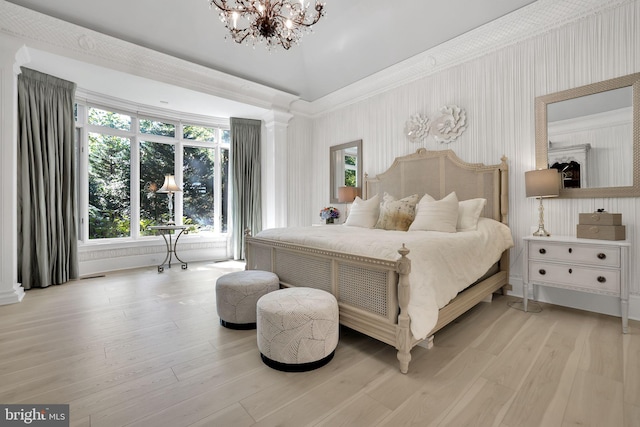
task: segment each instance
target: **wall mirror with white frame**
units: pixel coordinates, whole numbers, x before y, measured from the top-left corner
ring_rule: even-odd
[[[543,169],[554,167],[560,171],[563,183],[559,197],[573,198],[602,197],[636,197],[640,195],[640,72],[625,76],[538,97],[535,101],[536,127],[536,169]]]
[[[339,203],[338,192],[339,187],[353,187],[360,188],[362,181],[362,139],[330,147],[330,203]]]

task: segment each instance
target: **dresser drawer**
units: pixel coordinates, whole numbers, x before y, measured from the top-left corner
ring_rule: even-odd
[[[587,292],[605,293],[619,295],[621,281],[620,270],[610,269],[601,269],[545,262],[541,261],[531,261],[529,264],[529,278],[530,282],[545,284],[574,287],[579,288]]]
[[[529,243],[529,258],[533,260],[549,260],[573,263],[580,263],[595,266],[620,267],[620,251],[619,247],[614,247],[565,243],[533,241]]]

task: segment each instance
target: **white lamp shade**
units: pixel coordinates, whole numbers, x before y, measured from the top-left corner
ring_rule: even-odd
[[[357,188],[355,187],[351,187],[345,186],[347,187],[339,187],[338,190],[338,201],[341,203],[350,203],[354,201],[357,195]]]
[[[560,184],[560,175],[557,169],[552,168],[525,172],[525,177],[526,197],[538,197],[540,198],[555,197],[559,196]]]
[[[167,193],[180,192],[183,190],[176,184],[175,180],[175,176],[168,174],[166,175],[165,176],[165,180],[163,186],[156,192],[160,193]]]

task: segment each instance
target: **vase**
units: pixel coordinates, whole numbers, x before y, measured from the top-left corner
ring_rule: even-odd
[[[334,218],[327,218],[326,220],[326,224],[333,224],[334,222]]]

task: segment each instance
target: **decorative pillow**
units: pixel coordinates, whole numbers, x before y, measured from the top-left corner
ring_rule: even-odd
[[[437,231],[455,233],[458,219],[458,211],[459,209],[457,195],[453,192],[438,201],[426,193],[417,206],[415,218],[408,231],[426,230],[424,231]]]
[[[477,230],[477,226],[480,215],[487,202],[487,200],[483,198],[478,198],[461,201],[459,202],[459,206],[457,226],[457,231],[473,231]]]
[[[398,200],[385,192],[380,208],[379,216],[375,228],[391,230],[407,231],[414,219],[415,215],[415,208],[419,197],[417,194]]]
[[[357,196],[353,203],[348,216],[345,222],[345,225],[367,228],[371,228],[375,225],[378,218],[379,206],[379,196],[376,194],[375,196],[367,200],[366,201]]]

